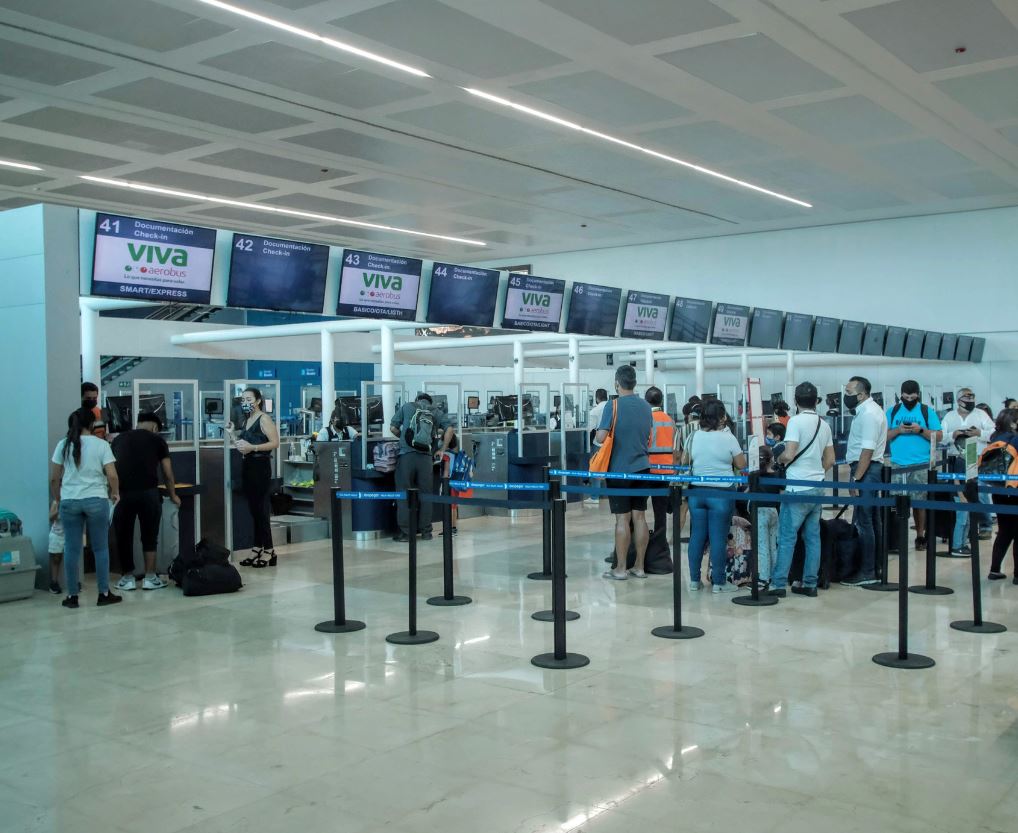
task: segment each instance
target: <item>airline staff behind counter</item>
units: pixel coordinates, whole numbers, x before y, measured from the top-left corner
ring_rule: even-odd
[[[648,455],[650,463],[650,472],[657,474],[675,474],[674,466],[679,463],[679,453],[676,449],[676,427],[674,421],[663,409],[664,399],[662,391],[658,387],[650,386],[645,393],[645,399],[652,409],[653,424],[648,445]],[[653,542],[662,538],[667,542],[667,512],[670,499],[666,496],[651,496],[654,521],[651,537]]]

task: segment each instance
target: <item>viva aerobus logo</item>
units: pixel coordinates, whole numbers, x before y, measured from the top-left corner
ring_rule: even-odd
[[[143,263],[164,265],[168,263],[178,267],[188,267],[188,256],[186,248],[163,247],[146,244],[137,244],[129,242],[127,246],[130,257],[135,264]],[[148,267],[140,266],[140,272],[146,272]],[[131,271],[133,267],[127,264],[125,271]]]
[[[738,317],[728,316],[723,316],[723,322],[726,326],[733,327],[740,327],[742,323],[742,318]]]
[[[647,319],[658,319],[659,309],[658,307],[639,306],[637,309],[637,315],[642,318]]]
[[[400,292],[403,287],[403,279],[398,275],[391,275],[376,273],[368,273],[364,272],[362,275],[363,283],[365,288],[359,294],[373,296],[382,290],[389,290],[393,292]]]
[[[551,303],[551,298],[550,294],[531,292],[522,292],[522,303],[527,306],[542,306],[549,309]]]

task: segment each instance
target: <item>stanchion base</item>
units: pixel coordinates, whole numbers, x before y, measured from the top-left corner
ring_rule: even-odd
[[[898,652],[887,652],[877,654],[872,657],[874,663],[887,667],[905,669],[923,669],[933,667],[936,663],[932,658],[922,655],[911,653],[906,654],[906,658],[901,658]]]
[[[673,625],[655,627],[651,632],[656,637],[671,639],[691,639],[704,636],[705,632],[700,628],[689,626],[683,626],[676,630]]]
[[[356,620],[347,619],[342,623],[330,620],[318,623],[315,627],[315,631],[326,633],[345,633],[359,631],[366,627],[364,622]]]
[[[472,601],[471,597],[454,595],[451,599],[441,596],[432,597],[427,599],[427,604],[435,606],[458,606],[470,604]]]
[[[533,613],[531,618],[538,621],[550,622],[554,621],[554,613],[550,610],[544,610]],[[565,621],[574,621],[580,619],[580,614],[574,611],[568,610],[565,613]]]
[[[426,630],[419,630],[415,634],[407,631],[393,633],[386,636],[386,641],[392,644],[403,645],[412,645],[423,644],[433,642],[439,640],[439,634],[435,632]]]
[[[898,582],[893,583],[881,583],[870,585],[862,585],[862,589],[871,591],[884,592],[897,592],[899,588]]]
[[[738,596],[731,599],[732,603],[744,606],[769,606],[779,603],[779,598],[775,596],[761,595],[756,600],[750,595],[748,596]]]
[[[1004,625],[997,623],[984,621],[977,625],[974,620],[959,620],[950,623],[950,627],[956,630],[968,632],[988,634],[1005,632],[1007,629]]]
[[[552,579],[552,575],[541,572],[532,572],[527,575],[527,578],[532,580],[549,581]]]
[[[908,588],[909,592],[920,595],[949,595],[954,593],[953,589],[951,588],[940,586],[928,587],[925,585],[915,585]]]
[[[587,656],[576,653],[566,652],[564,659],[556,659],[554,653],[545,653],[534,656],[531,661],[533,665],[543,668],[552,669],[571,669],[583,667],[589,664],[590,660]]]

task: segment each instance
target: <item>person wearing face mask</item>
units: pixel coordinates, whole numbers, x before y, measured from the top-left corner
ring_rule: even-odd
[[[853,376],[845,385],[843,401],[845,407],[855,413],[847,442],[846,459],[850,465],[852,482],[877,483],[881,482],[887,435],[887,423],[882,409],[871,398],[871,382],[862,376]],[[840,582],[847,586],[863,586],[877,583],[875,570],[876,558],[876,543],[881,532],[879,508],[873,506],[856,506],[853,518],[860,538],[861,560],[859,571]],[[860,492],[861,497],[876,497],[876,492]]]
[[[901,384],[900,401],[887,411],[887,441],[889,445],[892,469],[907,469],[918,466],[925,468],[906,471],[892,472],[892,482],[927,485],[931,443],[936,444],[942,435],[940,420],[935,411],[920,403],[920,387],[916,380],[907,380]],[[926,545],[926,512],[921,509],[913,509],[916,532],[915,547],[921,551]],[[907,492],[911,501],[927,500],[927,492]]]
[[[784,451],[784,442],[786,434],[786,425],[776,421],[768,425],[765,432],[765,445],[770,448],[773,457],[776,461]]]
[[[103,439],[107,439],[107,431],[99,401],[100,394],[99,389],[94,383],[88,382],[84,382],[81,386],[81,406],[86,409],[91,410],[95,418],[96,423],[93,426],[92,436]]]
[[[1004,559],[1009,549],[1013,552],[1014,557],[1018,559],[1018,515],[999,513],[998,517],[998,531],[993,543],[991,564],[988,576],[989,580],[1002,580],[1007,577],[1002,571]],[[1013,445],[1018,442],[1018,409],[1003,409],[995,421],[995,431],[990,437],[991,442],[1007,442]],[[997,505],[1011,507],[1018,506],[1018,488],[1015,488],[1015,496],[999,494],[992,494],[992,502]],[[1013,583],[1018,585],[1018,561],[1016,559]],[[1009,483],[990,484],[1000,486],[1013,486],[1013,481]]]
[[[316,442],[334,442],[340,440],[354,440],[358,435],[356,429],[346,423],[341,410],[338,406],[332,412],[330,416],[329,423],[325,426],[316,434]]]
[[[995,430],[994,420],[976,406],[976,396],[971,388],[963,387],[956,393],[956,408],[946,414],[943,421],[943,436],[950,438],[958,449],[963,448],[968,437],[977,438],[977,453],[981,455]],[[992,516],[988,514],[975,514],[974,518],[979,526],[979,537],[987,541],[992,535]],[[984,504],[991,505],[990,496],[984,493],[970,492],[966,498],[977,499]]]
[[[271,533],[269,500],[273,473],[272,452],[279,444],[278,432],[271,419],[262,411],[263,397],[257,388],[248,388],[242,393],[241,408],[245,416],[244,425],[238,430],[231,421],[225,426],[242,457],[242,486],[253,522],[253,543],[251,556],[240,561],[240,565],[258,568],[276,566],[277,560]]]

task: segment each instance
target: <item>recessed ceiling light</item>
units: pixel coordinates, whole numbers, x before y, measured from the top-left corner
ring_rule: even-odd
[[[812,204],[798,199],[684,160],[660,152],[555,116],[550,114],[477,89],[463,87],[466,92],[483,99],[534,117],[662,160],[667,161],[738,186],[807,208],[813,208]]]
[[[365,228],[446,241],[480,247],[486,247],[486,242],[363,221],[276,206],[247,202],[192,192],[184,191],[136,182],[85,175],[80,175],[81,179],[99,184],[144,192],[164,195],[199,202],[209,202],[254,211],[298,217],[313,220]]]
[[[429,74],[416,68],[330,37],[323,36],[309,30],[289,24],[277,19],[219,0],[196,0],[198,2],[259,22],[304,38],[324,44],[334,48],[387,66],[419,77],[430,78]]]
[[[0,166],[33,171],[42,171],[42,168],[34,165],[6,160],[0,160]]]

